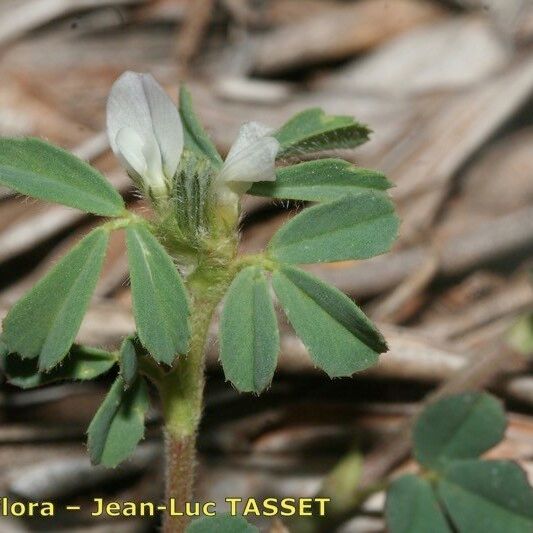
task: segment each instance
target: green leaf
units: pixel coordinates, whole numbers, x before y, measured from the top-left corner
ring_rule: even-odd
[[[0,336],[0,358],[2,358],[8,355],[9,354],[9,350],[7,346],[3,340],[3,338],[4,337]]]
[[[351,259],[364,259],[387,252],[396,238],[399,222],[394,212],[394,206],[384,193],[369,192],[356,196],[348,196],[334,202],[311,207],[294,217],[277,231],[269,245],[270,254],[279,261],[290,263],[312,263],[337,261]]]
[[[276,316],[270,295],[266,277],[260,268],[252,266],[244,269],[235,277],[227,293],[221,317],[220,328],[220,355],[225,375],[239,391],[259,393],[269,385],[272,380],[275,371],[279,349],[279,335]]]
[[[186,529],[186,533],[259,533],[259,529],[251,525],[243,518],[239,516],[232,516],[228,514],[222,514],[211,517],[204,517],[193,521]]]
[[[116,364],[116,355],[106,351],[88,347],[75,345],[61,364],[53,368],[50,372],[44,373],[39,371],[36,359],[22,359],[16,354],[10,354],[5,357],[3,368],[9,383],[24,389],[28,389],[63,380],[78,380],[83,381],[92,380],[109,371]]]
[[[370,367],[377,362],[379,354],[387,350],[387,346],[380,333],[353,301],[340,291],[305,272],[292,267],[284,267],[273,273],[273,283],[274,289],[289,320],[300,338],[307,347],[314,362],[332,377],[347,376]]]
[[[327,115],[319,108],[314,108],[302,112],[296,115],[285,124],[274,136],[279,141],[281,146],[278,157],[309,152],[314,152],[332,149],[351,148],[358,146],[368,141],[371,130],[366,126],[355,121],[351,116],[335,116]]]
[[[506,422],[505,413],[501,404],[497,399],[486,393],[465,393],[444,398],[428,406],[420,415],[415,425],[413,433],[415,456],[420,463],[428,468],[439,469],[446,465],[450,460],[474,458],[491,448],[501,441],[505,432]]]
[[[413,475],[404,475],[393,482],[388,490],[386,506],[386,519],[389,533],[452,533],[435,497],[431,486],[428,481]]]
[[[39,368],[48,370],[60,362],[70,349],[74,341],[96,285],[105,255],[108,239],[108,232],[100,228],[94,230],[79,243],[41,280],[20,300],[12,308],[3,322],[3,338],[10,352],[17,353],[26,358],[34,358],[39,356]]]
[[[466,460],[452,463],[445,474],[445,478],[438,482],[438,492],[447,509],[452,521],[460,533],[531,533],[533,529],[533,490],[529,485],[524,471],[515,463],[508,461],[488,461]]]
[[[163,247],[144,225],[130,225],[126,231],[127,248],[130,270],[133,306],[133,310],[139,338],[144,346],[157,361],[172,364],[177,354],[187,352],[189,333],[189,312],[186,291],[175,265]]]
[[[144,437],[145,425],[145,415],[149,406],[149,398],[146,383],[140,378],[129,388],[125,390],[125,384],[122,378],[118,377],[112,386],[88,428],[88,448],[92,464],[102,464],[109,467],[115,467],[132,454],[139,441]]]
[[[31,138],[23,139],[5,139],[0,139],[0,183],[20,193],[39,199],[58,203],[102,216],[120,216],[126,207],[120,195],[101,174],[89,165],[68,152],[38,139]]]
[[[213,165],[217,168],[222,165],[222,159],[216,148],[202,127],[194,111],[191,96],[188,90],[183,85],[180,90],[180,94],[179,109],[181,118],[183,123],[185,143],[185,148],[190,150],[203,157],[208,158]]]
[[[323,160],[310,161],[291,166],[281,168],[276,171],[276,181],[254,183],[248,193],[253,195],[287,199],[321,202],[327,202],[337,200],[347,195],[357,195],[372,190],[385,190],[393,186],[382,173],[375,171],[357,167],[350,163],[339,159],[321,159]]]
[[[127,389],[133,383],[137,376],[138,370],[138,363],[137,350],[135,344],[135,336],[127,336],[124,340],[121,346],[120,353],[120,367],[121,375]]]

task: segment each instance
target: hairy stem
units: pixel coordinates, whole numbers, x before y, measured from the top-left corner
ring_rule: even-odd
[[[189,353],[179,359],[174,370],[166,376],[160,384],[160,388],[165,424],[165,447],[166,469],[165,503],[168,507],[171,498],[174,502],[174,508],[179,511],[184,511],[187,502],[192,502],[196,456],[196,435],[202,411],[204,380],[204,354],[209,325],[215,304],[199,297],[193,304],[191,319],[192,332]],[[187,516],[170,516],[167,511],[164,521],[164,533],[183,533],[188,522]]]
[[[189,286],[191,297],[191,337],[188,355],[179,358],[174,369],[158,382],[161,396],[165,423],[165,448],[166,470],[165,503],[167,507],[172,499],[174,510],[184,511],[188,502],[192,503],[196,461],[196,438],[202,411],[203,400],[205,353],[211,317],[227,286],[226,279],[202,279],[200,283],[191,279]],[[170,516],[168,511],[164,518],[163,533],[183,533],[189,521],[188,516]]]
[[[193,488],[196,465],[196,451],[195,444],[196,434],[178,436],[174,435],[167,430],[165,434],[165,459],[166,463],[165,504],[169,510],[171,498],[174,502],[173,509],[179,512],[184,512],[187,502],[191,502],[193,497]],[[163,528],[164,533],[183,533],[189,522],[189,518],[183,514],[183,516],[171,516],[169,511],[164,515]]]

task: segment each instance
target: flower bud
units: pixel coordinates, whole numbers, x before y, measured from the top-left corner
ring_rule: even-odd
[[[275,160],[281,144],[271,134],[273,130],[257,122],[249,122],[242,126],[235,142],[231,147],[217,180],[218,199],[223,208],[229,208],[236,213],[239,199],[255,182],[264,181],[272,181],[276,180],[275,169]]]

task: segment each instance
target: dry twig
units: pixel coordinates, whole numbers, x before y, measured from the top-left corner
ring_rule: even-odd
[[[1,13],[0,24],[0,46],[12,40],[17,38],[35,28],[43,25],[50,21],[80,10],[100,7],[112,5],[131,5],[140,3],[146,0],[33,0],[21,3],[16,7]]]

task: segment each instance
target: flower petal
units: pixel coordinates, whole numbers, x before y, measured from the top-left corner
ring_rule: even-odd
[[[177,107],[167,94],[150,74],[144,74],[142,78],[142,82],[150,110],[152,121],[154,134],[161,153],[165,175],[170,178],[173,177],[176,171],[182,154],[184,143],[184,138],[183,127]]]
[[[176,171],[183,148],[183,129],[177,108],[168,96],[151,75],[131,72],[126,72],[114,83],[109,96],[107,106],[107,126],[110,143],[114,152],[118,155],[120,150],[117,144],[117,138],[119,131],[125,128],[132,128],[143,141],[143,146],[149,146],[155,136],[163,162],[163,167],[167,177],[172,177]]]
[[[125,167],[129,174],[139,178],[145,174],[147,169],[147,163],[143,151],[144,146],[143,139],[139,136],[135,130],[129,127],[121,128],[114,139],[114,143],[116,147],[116,153],[122,164]]]
[[[107,107],[107,126],[108,134],[111,146],[114,152],[118,152],[116,141],[119,131],[124,128],[129,128],[134,130],[142,139],[149,133],[153,133],[151,113],[146,98],[142,82],[142,75],[131,72],[126,72],[114,83],[108,98]]]
[[[223,167],[220,178],[225,181],[240,182],[275,181],[275,160],[280,145],[276,139],[267,135],[272,130],[258,123],[251,122],[242,126],[237,139],[231,148]]]
[[[272,137],[264,137],[240,152],[233,158],[225,163],[221,173],[221,179],[225,181],[242,182],[275,181],[275,159],[280,146],[278,141]]]
[[[167,188],[165,176],[162,165],[162,159],[159,146],[153,134],[151,137],[147,139],[143,147],[143,154],[146,161],[147,167],[144,177],[147,184],[153,191],[158,192],[165,191]]]
[[[258,122],[249,122],[242,125],[235,141],[231,147],[229,152],[226,158],[226,162],[228,162],[238,154],[238,153],[247,148],[258,140],[272,133],[273,129]]]

